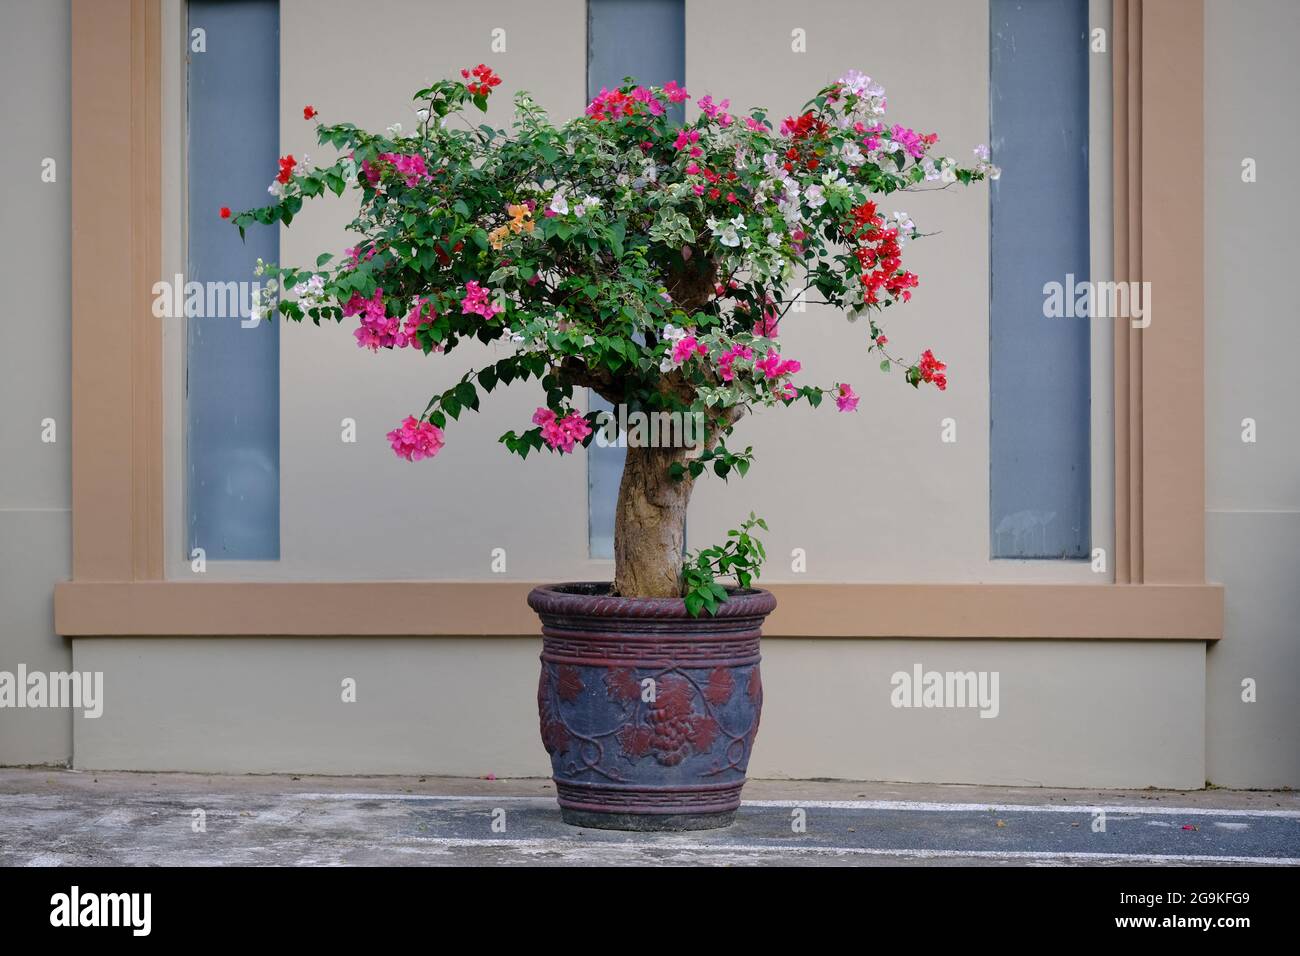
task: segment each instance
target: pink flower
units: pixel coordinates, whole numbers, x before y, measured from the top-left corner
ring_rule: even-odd
[[[674,148],[679,152],[690,147],[690,155],[694,158],[698,158],[702,153],[698,147],[693,144],[699,143],[700,135],[699,130],[691,130],[681,129],[678,133],[674,143]]]
[[[651,115],[657,116],[662,115],[665,111],[663,106],[648,88],[642,86],[638,86],[631,92],[631,98],[645,104]]]
[[[846,383],[841,383],[838,388],[838,393],[836,397],[836,404],[839,411],[844,412],[856,410],[860,399],[855,394],[850,384]]]
[[[674,364],[680,364],[688,359],[694,354],[707,355],[707,347],[691,335],[686,335],[675,343],[671,357]]]
[[[726,111],[730,106],[730,100],[728,99],[715,104],[711,96],[707,94],[696,101],[701,111],[711,119],[718,121],[723,127],[731,124],[732,118]]]
[[[562,453],[572,453],[576,443],[583,441],[592,431],[584,417],[575,412],[571,412],[563,418],[559,418],[554,410],[544,407],[538,407],[532,419],[533,423],[541,426],[542,437],[549,447]]]
[[[749,347],[742,345],[735,345],[719,357],[718,364],[719,375],[725,381],[732,381],[734,377],[733,365],[736,359],[751,360],[754,352]]]
[[[766,307],[762,317],[753,327],[752,334],[757,337],[776,338],[778,334],[778,329],[780,318],[779,312],[774,307]]]
[[[398,427],[386,434],[395,454],[409,461],[416,461],[435,456],[444,444],[443,431],[430,422],[422,422],[409,415]]]
[[[351,247],[344,250],[344,254],[349,258],[351,266],[354,268],[359,265],[362,258],[359,251],[359,247]],[[364,258],[367,262],[374,257],[376,253],[376,249],[372,247],[365,254]]]
[[[392,153],[383,153],[379,158],[388,162],[393,166],[399,176],[403,179],[407,186],[414,186],[423,181],[428,181],[432,179],[432,175],[428,171],[423,156]]]
[[[386,315],[382,288],[377,288],[372,299],[363,299],[359,293],[354,293],[343,308],[343,316],[360,315],[361,326],[353,332],[359,347],[364,347],[376,351],[380,348],[389,348],[397,344],[400,331],[400,319]]]
[[[797,373],[801,368],[801,363],[795,360],[782,360],[779,354],[775,349],[767,353],[761,361],[755,363],[755,371],[761,371],[769,379],[774,379]]]
[[[415,333],[422,327],[428,326],[437,315],[428,299],[417,298],[413,304],[405,319],[405,324],[395,336],[395,345],[400,348],[420,346]],[[443,346],[438,343],[433,343],[432,351],[443,352]]]
[[[681,103],[690,97],[686,89],[679,86],[675,80],[671,80],[663,85],[663,91],[667,96],[670,102],[675,103]]]
[[[490,301],[487,290],[475,281],[469,281],[465,287],[465,295],[462,301],[462,314],[477,314],[486,319],[490,319],[503,310]]]
[[[924,156],[928,144],[923,137],[914,130],[895,124],[891,130],[891,139],[903,146],[914,159],[919,159]]]

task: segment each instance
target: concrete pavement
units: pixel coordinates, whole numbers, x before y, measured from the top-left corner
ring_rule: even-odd
[[[724,830],[667,835],[635,834],[572,828],[560,822],[550,781],[412,777],[216,776],[189,774],[100,773],[34,768],[0,770],[0,865],[886,865],[1300,865],[1300,796],[1293,792],[1235,791],[1093,791],[817,781],[751,781],[735,825]]]

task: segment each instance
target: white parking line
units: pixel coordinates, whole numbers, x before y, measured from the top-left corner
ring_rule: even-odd
[[[929,812],[1069,813],[1074,814],[1092,813],[1191,816],[1300,818],[1300,810],[1273,810],[1119,805],[1115,804],[1022,804],[956,803],[901,801],[745,800],[741,806],[752,808],[811,808]],[[554,806],[555,798],[551,796],[438,795],[393,793],[285,793],[277,796],[281,799],[327,800],[384,800],[450,802],[531,802]]]
[[[577,846],[571,841],[555,839],[486,839],[443,837],[415,837],[411,842],[450,848],[505,848],[529,851],[568,854],[578,851],[585,853],[671,851],[726,855],[745,854],[790,856],[797,855],[894,857],[912,859],[965,859],[1014,860],[1069,863],[1073,861],[1164,864],[1175,863],[1221,863],[1290,866],[1300,866],[1300,858],[1238,856],[1195,854],[1132,854],[1087,852],[960,850],[912,848],[874,848],[753,844],[721,844],[694,842],[667,834],[656,834],[667,839],[654,845],[610,842]]]

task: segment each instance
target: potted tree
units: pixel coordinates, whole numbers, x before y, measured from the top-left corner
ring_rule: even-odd
[[[878,320],[884,309],[908,300],[918,278],[902,266],[903,247],[920,234],[904,213],[885,213],[873,199],[928,182],[970,182],[998,174],[982,146],[970,167],[933,153],[936,136],[884,121],[885,91],[855,70],[819,91],[800,113],[774,125],[762,109],[735,116],[728,101],[698,98],[699,117],[682,125],[670,115],[690,94],[675,83],[601,90],[581,118],[556,126],[526,92],[517,94],[512,131],[464,122],[468,105],[483,110],[501,79],[483,64],[415,93],[419,123],[410,133],[317,122],[318,140],[341,154],[330,166],[310,167],[286,155],[270,188],[272,204],[232,216],[241,233],[254,224],[289,226],[307,198],[355,191],[357,244],[337,260],[324,253],[311,268],[258,266],[270,278],[255,311],[299,321],[355,319],[359,347],[448,353],[470,339],[494,345],[496,357],[465,375],[387,434],[395,453],[414,462],[441,451],[446,427],[497,387],[535,380],[544,398],[530,424],[499,439],[512,454],[570,453],[615,427],[581,405],[579,390],[590,389],[627,414],[675,426],[630,433],[617,503],[614,581],[537,587],[528,598],[544,629],[538,714],[566,822],[632,829],[691,829],[727,825],[738,805],[761,708],[759,631],[776,600],[753,584],[764,556],[753,514],[717,546],[684,556],[685,517],[694,482],[706,473],[745,475],[753,452],[727,445],[742,415],[756,407],[832,401],[842,413],[856,410],[858,399],[849,383],[801,384],[799,361],[781,354],[781,320],[810,293],[863,323],[864,349],[909,384],[946,387],[945,366],[927,350],[914,362],[893,356]]]

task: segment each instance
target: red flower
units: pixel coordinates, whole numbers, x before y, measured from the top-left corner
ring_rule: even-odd
[[[923,382],[935,384],[941,391],[946,389],[947,380],[943,372],[946,368],[946,364],[936,359],[931,350],[926,349],[922,354],[919,364],[919,370]]]
[[[303,110],[303,116],[304,120],[310,120],[319,114],[312,105],[306,105]]]
[[[220,217],[223,219],[229,219],[231,216],[231,208],[224,206],[220,208]]]
[[[493,72],[491,68],[481,63],[472,69],[461,69],[461,76],[468,81],[473,76],[474,82],[467,83],[467,89],[473,95],[487,97],[493,88],[501,83],[501,78]]]
[[[283,184],[289,183],[292,177],[293,170],[296,165],[296,161],[291,153],[279,159],[279,165],[280,169],[277,177],[277,181]]]

